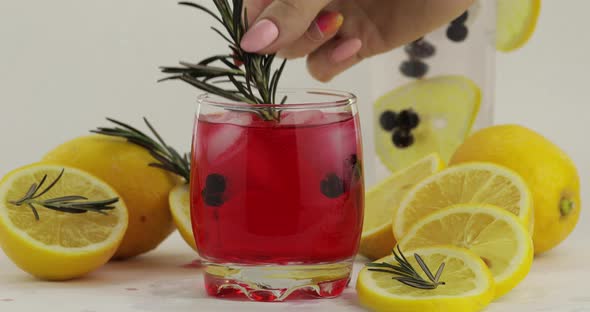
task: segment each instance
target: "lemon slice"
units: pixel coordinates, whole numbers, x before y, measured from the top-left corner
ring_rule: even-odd
[[[466,312],[479,311],[489,304],[494,297],[494,284],[492,276],[485,264],[478,256],[466,250],[454,247],[429,247],[431,248],[416,249],[409,252],[404,252],[409,263],[422,275],[422,271],[413,256],[418,253],[430,270],[436,270],[444,261],[445,265],[439,280],[445,283],[432,290],[424,290],[411,287],[392,279],[392,275],[388,273],[371,271],[366,266],[359,274],[356,287],[361,304],[375,311],[429,311],[452,312],[461,311]],[[389,256],[375,262],[397,264],[393,257]],[[425,280],[427,276],[422,276]]]
[[[494,277],[496,288],[496,297],[499,297],[514,288],[529,273],[533,258],[533,248],[531,236],[518,219],[512,214],[503,209],[489,205],[473,204],[455,206],[435,212],[415,224],[399,243],[402,250],[410,250],[428,246],[447,245],[452,245],[470,250],[479,256],[488,266]]]
[[[431,154],[402,170],[397,172],[368,191],[365,197],[365,210],[362,234],[359,253],[371,259],[377,259],[390,254],[392,248],[396,243],[391,229],[392,225],[392,219],[402,199],[411,188],[420,181],[441,170],[444,165],[437,154]]]
[[[84,196],[90,200],[103,200],[119,197],[115,190],[101,180],[81,170],[62,166],[42,164],[34,164],[12,171],[0,183],[0,245],[10,259],[23,270],[42,279],[55,280],[64,280],[78,277],[94,270],[103,265],[112,257],[122,240],[128,224],[128,213],[122,200],[114,204],[115,209],[106,211],[106,215],[93,212],[74,214],[55,211],[36,205],[39,217],[37,221],[30,207],[26,205],[18,206],[12,203],[22,198],[28,191],[31,185],[40,182],[45,174],[48,178],[43,185],[43,189],[64,170],[63,176],[49,191],[38,198],[40,201],[58,197],[74,195]]]
[[[393,172],[406,167],[412,163],[434,152],[438,153],[446,164],[454,151],[464,140],[471,130],[474,121],[478,113],[481,99],[480,89],[474,82],[464,76],[441,76],[411,82],[396,89],[378,99],[374,106],[376,150],[383,164]],[[404,148],[395,147],[393,136],[394,131],[387,131],[382,127],[380,120],[383,113],[390,111],[397,113],[411,108],[418,114],[420,121],[416,129],[412,130],[414,141],[411,146]]]
[[[428,214],[455,204],[472,203],[490,204],[503,208],[517,216],[523,224],[532,230],[533,220],[532,196],[525,182],[518,174],[507,168],[489,163],[477,163],[473,162],[450,167],[422,181],[413,188],[402,201],[394,219],[393,231],[398,240],[406,234],[410,227]]]
[[[190,202],[190,192],[188,184],[181,184],[172,189],[169,195],[169,204],[174,222],[182,237],[185,241],[193,250],[197,251],[196,243],[194,237],[191,223]]]
[[[541,0],[497,0],[496,47],[498,51],[509,52],[515,50],[523,46],[531,37],[535,30],[540,11],[541,4]]]

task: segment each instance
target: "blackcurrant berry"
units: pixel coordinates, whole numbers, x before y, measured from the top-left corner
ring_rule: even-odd
[[[451,24],[451,25],[447,30],[446,36],[452,41],[457,42],[461,42],[465,40],[467,38],[468,34],[468,30],[466,26],[459,24]]]
[[[464,23],[467,21],[469,14],[468,10],[467,12],[466,10],[464,13],[455,19],[450,23],[458,25],[466,24]]]
[[[320,190],[322,194],[329,198],[337,198],[342,195],[345,191],[345,187],[344,183],[340,177],[335,174],[331,173],[326,176],[320,183]]]
[[[407,130],[406,130],[399,129],[394,132],[392,137],[393,143],[397,148],[406,148],[410,146],[414,143],[414,136]]]
[[[428,70],[428,65],[425,63],[419,60],[415,59],[411,59],[411,60],[403,62],[400,67],[400,70],[405,76],[413,78],[420,78],[424,76],[427,72]]]
[[[211,174],[207,176],[205,185],[208,192],[213,193],[224,192],[226,188],[226,182],[225,177],[219,174]]]
[[[209,206],[216,207],[222,206],[224,202],[223,198],[222,193],[218,193],[214,194],[205,194],[203,198],[205,203]]]
[[[414,129],[419,125],[420,119],[418,115],[414,110],[410,109],[406,110],[402,110],[398,116],[398,120],[399,126],[402,129],[406,130],[410,130]]]
[[[432,57],[435,53],[435,47],[430,43],[422,39],[418,39],[410,44],[406,45],[404,49],[407,54],[412,58],[422,59]]]
[[[395,128],[397,127],[397,116],[395,112],[391,111],[386,111],[381,114],[380,119],[380,124],[382,128],[386,131],[391,131]]]

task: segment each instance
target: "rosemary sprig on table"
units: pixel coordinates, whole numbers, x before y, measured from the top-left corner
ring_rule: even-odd
[[[249,27],[247,17],[247,9],[243,7],[243,0],[232,0],[232,5],[226,0],[212,0],[219,14],[215,13],[202,5],[190,2],[180,2],[179,4],[200,10],[210,15],[225,28],[227,35],[215,26],[211,28],[228,42],[232,54],[216,55],[205,59],[195,64],[188,62],[181,62],[179,67],[161,67],[162,72],[171,75],[159,81],[175,79],[183,81],[197,88],[233,101],[254,104],[278,104],[276,97],[278,83],[287,61],[284,60],[278,69],[273,71],[272,67],[276,54],[268,54],[264,55],[245,52],[239,45]],[[269,108],[257,113],[267,120],[276,120],[279,118],[277,110]],[[222,87],[221,83],[231,83],[234,88],[226,89]],[[283,97],[279,103],[284,104],[287,97]]]
[[[367,263],[368,270],[392,274],[394,275],[392,278],[408,286],[420,289],[435,289],[440,285],[445,285],[445,282],[441,282],[440,279],[445,266],[444,262],[440,265],[435,275],[430,270],[423,260],[418,254],[413,254],[418,264],[429,280],[424,279],[408,261],[398,246],[397,251],[393,248],[392,252],[397,265],[383,262],[381,263]]]
[[[33,183],[25,195],[20,199],[9,202],[17,206],[27,205],[32,211],[37,222],[40,218],[37,210],[37,206],[41,206],[48,209],[68,213],[77,214],[90,212],[94,212],[107,215],[106,211],[114,209],[112,205],[118,202],[119,198],[113,198],[104,200],[90,201],[85,196],[73,195],[59,197],[48,199],[40,199],[40,197],[48,192],[57,184],[64,174],[64,170],[62,169],[59,175],[44,189],[40,191],[47,179],[47,175],[45,174],[39,183]]]
[[[91,132],[104,135],[123,138],[129,142],[137,145],[148,151],[157,161],[147,165],[168,171],[181,177],[188,183],[190,179],[190,156],[187,154],[182,155],[173,148],[165,143],[165,142],[159,134],[146,118],[143,118],[145,123],[155,137],[156,141],[143,132],[129,125],[111,118],[106,119],[118,126],[112,128],[106,127],[99,127],[95,130],[91,130]]]

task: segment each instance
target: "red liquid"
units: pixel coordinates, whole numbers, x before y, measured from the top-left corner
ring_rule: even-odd
[[[336,262],[352,258],[357,252],[363,220],[363,186],[358,119],[350,114],[323,114],[317,110],[297,113],[283,113],[281,123],[265,121],[251,113],[231,113],[201,116],[197,121],[193,145],[193,170],[191,178],[191,199],[192,223],[200,255],[207,260],[220,263],[255,264],[306,264]],[[223,176],[224,187],[217,185],[215,194],[208,190],[207,179],[211,175]]]

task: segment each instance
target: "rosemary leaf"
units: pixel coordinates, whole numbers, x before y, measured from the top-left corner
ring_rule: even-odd
[[[218,22],[223,24],[222,20],[214,13],[207,8],[201,5],[195,3],[187,2],[179,2],[180,5],[183,5],[193,7],[203,11],[207,13],[218,21]]]
[[[427,276],[432,282],[435,282],[436,280],[434,276],[430,270],[421,257],[417,254],[414,255],[414,256],[417,262],[421,268]]]
[[[137,145],[149,152],[156,162],[145,165],[148,166],[160,168],[175,174],[183,178],[187,184],[190,179],[190,158],[186,153],[184,157],[173,148],[167,144],[162,137],[148,120],[144,118],[144,122],[152,134],[157,139],[153,139],[145,133],[125,123],[109,118],[106,119],[118,126],[113,128],[100,127],[95,130],[91,130],[91,132],[104,135],[122,138],[133,144]]]
[[[439,267],[435,276],[435,278],[434,282],[437,283],[439,282],[440,278],[445,267],[445,263],[443,261]]]
[[[424,261],[418,254],[413,254],[419,266],[430,281],[424,279],[408,261],[398,245],[397,248],[392,250],[393,259],[394,259],[398,265],[384,262],[378,263],[367,263],[368,270],[393,275],[392,279],[396,280],[410,287],[428,290],[436,289],[439,285],[445,285],[445,283],[439,281],[445,266],[444,262],[440,265],[435,276],[432,273]]]
[[[252,104],[282,104],[286,103],[285,97],[278,103],[276,96],[279,81],[284,69],[286,60],[284,60],[279,69],[272,72],[273,61],[277,58],[275,54],[262,55],[243,51],[240,45],[242,38],[249,28],[247,8],[244,8],[244,0],[231,0],[231,6],[229,0],[213,0],[217,13],[201,5],[189,2],[180,2],[180,4],[192,7],[201,10],[214,17],[225,29],[226,33],[222,32],[222,29],[214,26],[212,30],[218,34],[222,39],[229,42],[230,55],[217,55],[206,58],[197,64],[182,62],[182,67],[161,67],[161,72],[170,76],[157,80],[160,82],[172,80],[180,80],[201,90],[230,100]],[[268,120],[280,120],[280,110],[273,108],[265,108],[263,112],[255,112]],[[233,88],[220,87],[218,82],[212,82],[216,78],[222,78],[230,82]],[[237,77],[245,77],[244,81],[238,80]],[[222,64],[225,68],[220,67]],[[215,63],[220,66],[213,65]]]
[[[36,220],[41,220],[36,207],[39,206],[56,211],[77,214],[85,213],[90,211],[102,214],[106,214],[105,210],[111,210],[116,208],[111,205],[119,201],[118,198],[90,201],[86,197],[78,195],[69,195],[46,199],[40,199],[40,197],[49,191],[60,181],[64,174],[64,169],[62,169],[57,177],[41,192],[37,194],[47,179],[47,175],[44,175],[39,183],[33,183],[29,188],[25,196],[17,201],[9,201],[17,206],[27,205],[31,210]]]
[[[47,204],[49,204],[58,202],[62,202],[78,200],[85,200],[89,199],[83,196],[74,195],[70,196],[67,196],[59,197],[43,201]]]
[[[45,194],[46,193],[55,186],[56,183],[60,180],[64,173],[64,169],[62,169],[60,173],[56,179],[40,193],[36,195],[31,196],[31,199],[35,199]],[[41,188],[42,184],[46,181],[47,176],[45,175],[44,175],[37,188],[37,190]]]

